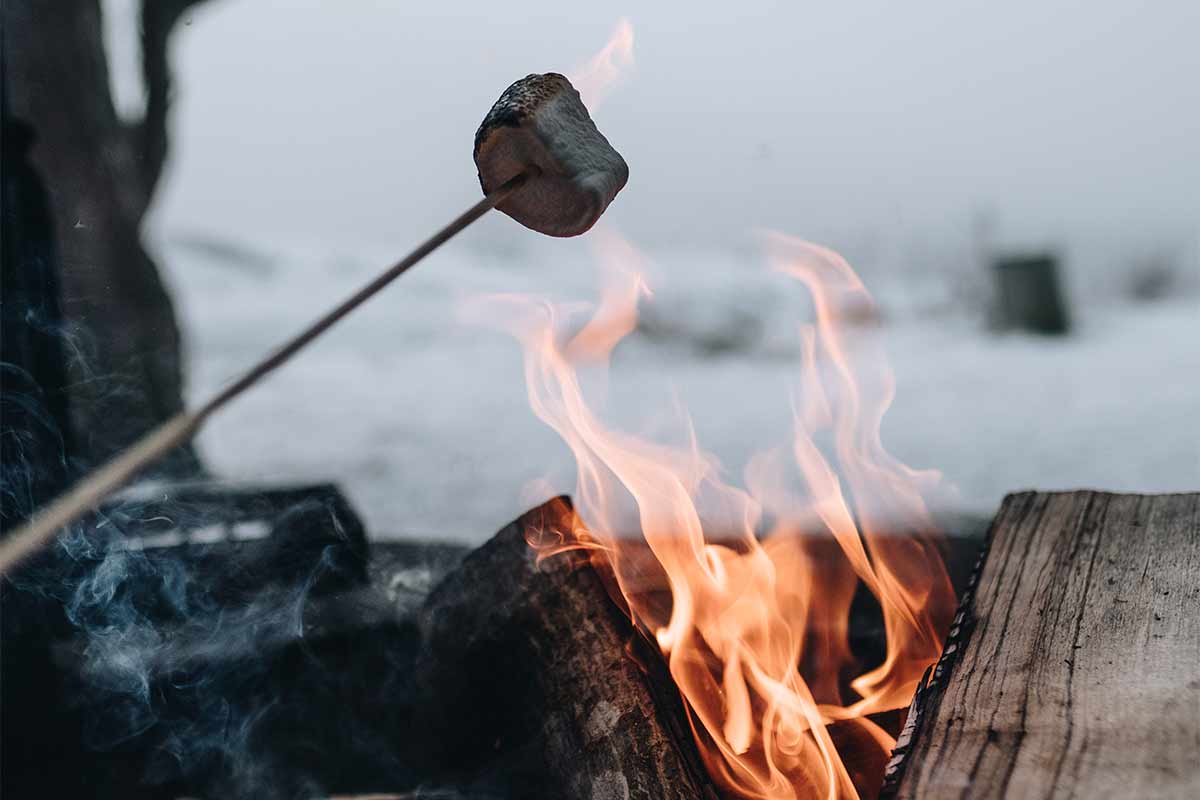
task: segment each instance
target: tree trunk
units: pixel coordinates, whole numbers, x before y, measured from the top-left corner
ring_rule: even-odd
[[[166,56],[167,40],[174,22],[195,0],[148,0],[142,13],[144,74],[147,88],[147,115],[135,125],[120,120],[111,98],[99,0],[55,0],[51,2],[5,2],[3,32],[7,98],[11,114],[31,126],[35,137],[30,157],[47,188],[62,271],[60,278],[71,414],[80,467],[106,459],[182,407],[182,366],[180,337],[172,302],[141,240],[140,225],[151,200],[166,156],[166,118],[170,87]],[[176,473],[194,471],[199,465],[191,448],[181,448],[161,469]]]

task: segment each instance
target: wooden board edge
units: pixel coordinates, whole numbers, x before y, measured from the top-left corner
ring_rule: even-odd
[[[948,632],[941,656],[935,664],[927,669],[916,690],[904,724],[885,770],[883,783],[878,797],[882,800],[894,800],[898,797],[904,777],[912,761],[911,755],[917,747],[925,721],[936,716],[943,695],[955,668],[969,642],[976,625],[975,602],[978,587],[990,553],[995,533],[1014,507],[1027,504],[1037,496],[1037,492],[1029,491],[1007,495],[989,526],[975,563],[960,598],[958,607]]]

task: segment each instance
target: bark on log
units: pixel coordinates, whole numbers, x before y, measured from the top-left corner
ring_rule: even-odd
[[[568,502],[563,497],[524,515],[466,558],[459,569],[433,591],[422,612],[423,648],[416,667],[417,695],[425,702],[413,725],[421,760],[459,781],[465,772],[514,796],[661,799],[716,797],[686,726],[679,696],[660,659],[610,598],[601,579],[582,551],[560,553],[537,563],[537,555],[524,538],[527,529],[541,530],[557,522]],[[487,754],[487,763],[467,763],[479,753]]]
[[[1200,746],[1200,494],[1145,496],[1078,492],[1008,496],[995,520],[972,584],[965,593],[944,652],[928,686],[918,694],[889,769],[884,797],[1200,797],[1200,773],[1195,762]]]
[[[167,153],[166,124],[171,88],[167,57],[168,39],[176,21],[199,0],[146,0],[141,6],[142,50],[147,102],[144,118],[130,124],[119,118],[111,95],[99,0],[3,3],[3,41],[6,99],[13,117],[31,125],[35,136],[30,158],[47,187],[61,262],[62,311],[67,324],[61,334],[67,345],[72,418],[81,466],[103,461],[182,408],[182,367],[180,337],[172,302],[140,237],[141,221],[152,199]],[[160,465],[160,471],[186,475],[199,467],[192,448],[184,446]]]

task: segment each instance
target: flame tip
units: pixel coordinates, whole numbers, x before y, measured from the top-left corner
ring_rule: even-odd
[[[625,78],[634,65],[633,47],[634,43],[634,28],[628,17],[620,17],[606,45],[584,64],[572,71],[569,79],[580,94],[585,106],[593,113],[619,81]]]

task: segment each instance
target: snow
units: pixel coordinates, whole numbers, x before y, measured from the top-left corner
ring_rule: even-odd
[[[524,290],[561,300],[592,301],[598,296],[595,262],[582,240],[488,250],[486,232],[449,244],[210,422],[199,438],[202,455],[218,475],[251,482],[337,481],[378,537],[482,541],[531,504],[523,486],[549,475],[559,490],[573,486],[572,460],[562,443],[535,419],[527,406],[519,347],[507,336],[460,319],[463,299],[488,292]],[[939,469],[956,492],[944,504],[989,514],[1005,493],[1026,488],[1168,492],[1200,489],[1200,302],[1193,294],[1150,304],[1095,301],[1076,311],[1076,332],[1060,339],[989,332],[969,309],[955,311],[945,276],[860,270],[884,311],[881,335],[897,378],[896,400],[884,423],[884,441],[893,454],[914,467]],[[651,305],[643,308],[647,328],[619,346],[614,361],[605,419],[627,430],[677,433],[676,401],[690,409],[701,446],[718,455],[735,480],[751,453],[789,440],[790,392],[798,363],[797,325],[811,314],[802,287],[768,271],[764,259],[749,250],[728,253],[675,251],[650,253]],[[198,402],[402,254],[408,245],[297,245],[284,249],[241,246],[177,234],[159,245],[189,345],[189,399]]]

